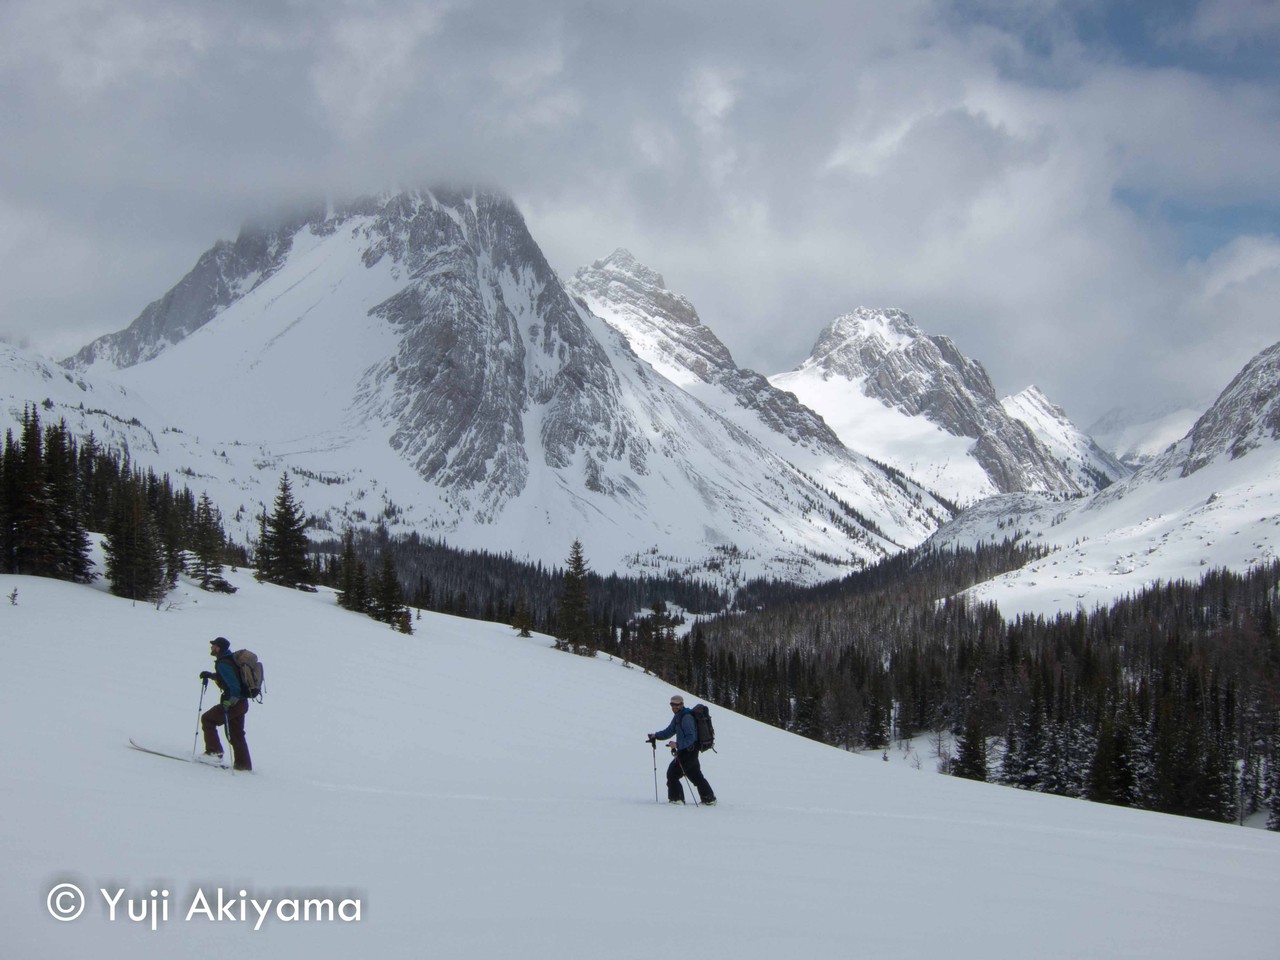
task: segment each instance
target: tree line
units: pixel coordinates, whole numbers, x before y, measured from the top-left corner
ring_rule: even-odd
[[[167,474],[135,468],[126,454],[102,448],[92,433],[81,443],[69,434],[64,421],[42,427],[35,406],[25,408],[19,435],[8,429],[0,462],[0,569],[7,573],[49,577],[87,584],[94,579],[89,531],[102,532],[106,577],[114,595],[156,603],[184,571],[196,577],[206,589],[232,589],[221,576],[225,562],[243,562],[244,551],[228,543],[220,513],[205,494],[197,499],[186,486],[176,487]]]
[[[562,601],[572,570],[572,547],[563,567],[518,559],[510,553],[458,549],[439,539],[412,534],[393,538],[381,528],[345,531],[342,538],[315,542],[317,582],[340,588],[344,567],[364,569],[369,591],[375,588],[376,572],[391,566],[402,589],[404,601],[412,608],[470,618],[513,624],[519,616],[525,628],[558,637],[571,628],[597,648],[607,647],[610,638],[634,620],[636,612],[664,601],[694,613],[709,614],[723,610],[730,600],[726,592],[712,583],[671,574],[639,576],[603,575],[587,569],[585,559],[580,575],[586,595],[583,616],[586,625],[565,623]]]

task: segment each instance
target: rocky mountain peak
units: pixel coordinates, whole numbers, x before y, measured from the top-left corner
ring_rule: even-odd
[[[624,248],[618,248],[605,259],[595,261],[590,267],[580,269],[578,273],[589,272],[607,275],[626,286],[653,291],[667,290],[666,283],[661,274],[637,260],[631,252]]]
[[[840,457],[846,453],[839,439],[819,415],[797,401],[792,394],[774,388],[762,374],[738,367],[725,344],[702,322],[688,299],[667,289],[660,274],[640,263],[626,250],[617,250],[609,257],[579,269],[567,287],[584,304],[623,335],[633,350],[666,378],[686,388],[705,385],[716,389],[699,393],[700,399],[723,410],[747,410],[764,426],[767,436],[783,438],[786,443],[822,449]]]
[[[1189,445],[1183,473],[1193,473],[1225,454],[1232,459],[1239,459],[1266,442],[1280,439],[1280,341],[1251,359],[1210,408],[1196,423],[1188,435]]]
[[[709,383],[723,372],[737,370],[728,348],[703,324],[689,299],[667,289],[661,275],[638,261],[627,250],[619,249],[609,256],[577,271],[565,287],[592,311],[624,335],[636,351],[669,379],[682,385],[694,379]]]
[[[852,312],[836,318],[821,333],[812,351],[812,357],[820,364],[833,364],[847,361],[852,363],[869,351],[874,355],[882,355],[897,350],[905,349],[924,335],[905,312],[897,309],[882,309],[859,307]]]
[[[824,378],[837,377],[860,382],[863,392],[911,416],[923,415],[956,436],[979,437],[988,414],[999,406],[992,383],[982,365],[962,355],[950,338],[926,336],[903,310],[860,308],[829,323],[817,340],[809,359],[801,366],[819,370]]]
[[[776,384],[784,384],[830,420],[839,416],[830,385],[848,382],[850,389],[910,418],[923,418],[952,436],[974,440],[966,455],[980,466],[993,490],[998,492],[1039,491],[1076,495],[1085,491],[1065,466],[1057,461],[1029,427],[1003,410],[988,374],[980,363],[965,356],[948,336],[926,336],[902,310],[861,307],[832,321],[821,333],[808,360],[793,372],[772,378]],[[852,422],[840,435],[848,447],[858,449],[861,441]],[[819,390],[814,381],[828,385]]]
[[[598,303],[607,303],[615,316],[670,327],[702,328],[704,345],[726,362],[731,362],[726,348],[703,327],[695,308],[688,299],[669,290],[661,274],[640,262],[627,250],[619,248],[609,256],[577,271],[569,286],[577,294]]]

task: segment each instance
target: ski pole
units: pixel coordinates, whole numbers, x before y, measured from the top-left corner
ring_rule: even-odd
[[[654,777],[655,799],[655,803],[660,803],[658,788],[658,778],[656,760],[656,740],[651,737],[650,741],[653,753],[653,769]]]
[[[226,740],[226,750],[231,753],[234,761],[235,751],[231,741],[230,722],[229,712],[230,708],[224,705],[223,707],[224,719],[223,724]]]
[[[683,766],[678,749],[674,751],[677,764],[679,767],[683,778],[688,781],[690,791],[695,807],[700,807],[699,794],[698,788],[688,776]]]
[[[195,736],[193,738],[192,760],[195,761],[197,745],[200,733],[201,725],[203,702],[204,696],[207,689],[208,679],[202,679],[201,695],[197,713],[197,720]]]

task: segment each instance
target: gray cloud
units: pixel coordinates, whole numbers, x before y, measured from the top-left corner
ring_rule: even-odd
[[[689,296],[743,364],[771,373],[799,362],[826,321],[861,304],[905,307],[925,330],[950,335],[1010,393],[1034,381],[1085,423],[1108,406],[1143,399],[1208,400],[1254,352],[1274,341],[1280,230],[1231,231],[1230,209],[1275,209],[1274,172],[1280,165],[1276,70],[1236,75],[1210,68],[1243,44],[1276,43],[1269,5],[1205,3],[1152,39],[1152,59],[1084,43],[1072,17],[1099,4],[801,3],[548,2],[130,3],[13,0],[0,9],[0,91],[8,149],[0,153],[0,332],[61,357],[99,333],[120,328],[175,281],[215,239],[234,235],[241,222],[318,192],[344,196],[448,179],[494,184],[515,196],[552,263],[564,273],[625,245]],[[1218,241],[1204,249],[1178,211],[1222,212]]]

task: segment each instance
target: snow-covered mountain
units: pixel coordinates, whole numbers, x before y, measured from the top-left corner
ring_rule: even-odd
[[[1182,475],[1187,476],[1219,460],[1236,460],[1260,448],[1274,449],[1275,441],[1280,440],[1280,342],[1255,356],[1231,382],[1210,409],[1196,423],[1186,438],[1185,456],[1179,447],[1168,451],[1165,458],[1170,465],[1180,464]]]
[[[1095,483],[1081,483],[1077,471],[1058,461],[1026,424],[1006,413],[983,366],[961,354],[949,337],[926,336],[903,311],[861,308],[830,323],[819,337],[809,358],[795,370],[770,377],[770,383],[793,394],[823,417],[846,445],[903,471],[914,480],[965,505],[995,493],[1029,490],[1073,497],[1097,488]]]
[[[893,497],[884,484],[892,483],[920,505],[912,518],[925,528],[951,518],[926,491],[845,446],[825,421],[792,394],[774,387],[762,374],[736,366],[728,348],[702,323],[693,305],[684,297],[669,290],[660,274],[637,261],[628,251],[620,249],[608,257],[580,269],[567,284],[568,290],[625,337],[631,348],[655,370],[750,435],[755,440],[804,472],[847,502],[864,503],[870,490],[876,498]]]
[[[1009,614],[1025,611],[1049,614],[1094,608],[1162,580],[1195,580],[1214,567],[1239,570],[1274,561],[1280,553],[1280,342],[1253,358],[1181,440],[1129,477],[1088,498],[1064,503],[1030,495],[994,497],[969,509],[937,533],[932,542],[942,545],[1014,538],[1055,548],[1046,558],[975,588],[973,595],[996,602]]]
[[[1066,466],[1079,486],[1087,490],[1099,490],[1131,474],[1133,470],[1106,451],[1092,438],[1077,428],[1062,408],[1048,399],[1038,387],[1033,385],[1016,395],[1005,397],[1001,402],[1006,412],[1012,417],[1027,425],[1058,462]]]
[[[1183,437],[1204,411],[1207,403],[1196,409],[1181,407],[1166,407],[1155,409],[1115,408],[1106,413],[1086,429],[1086,434],[1123,463],[1135,469],[1149,462]]]
[[[286,468],[300,478],[299,501],[333,528],[364,522],[446,536],[454,545],[512,551],[549,562],[562,560],[573,537],[581,538],[595,569],[612,570],[661,563],[665,569],[716,569],[805,580],[830,576],[923,540],[949,512],[924,492],[867,462],[847,457],[851,479],[834,492],[799,465],[654,370],[619,334],[572,298],[547,263],[511,200],[494,193],[433,190],[366,199],[341,207],[310,210],[272,228],[248,227],[233,244],[216,244],[180,283],[121,332],[101,338],[67,361],[75,376],[117,384],[164,413],[144,426],[179,431],[204,448],[238,462],[232,470],[184,459],[157,464],[201,481],[245,488],[223,510],[251,520]],[[791,404],[796,442],[835,446],[817,419]]]
[[[246,505],[259,494],[260,450],[235,442],[215,450],[178,427],[162,404],[152,404],[142,395],[96,373],[69,369],[29,350],[0,342],[0,433],[12,429],[17,436],[26,409],[33,409],[44,425],[63,419],[72,435],[83,439],[92,435],[99,448],[129,454],[134,465],[165,471],[180,470],[197,492],[207,490],[228,513],[242,512],[244,524],[250,524],[255,511]]]
[[[113,597],[104,588],[0,574],[5,664],[10,683],[0,701],[5,774],[0,779],[0,915],[5,957],[135,960],[140,957],[335,958],[508,960],[513,957],[638,960],[681,952],[695,958],[949,958],[953,960],[1271,957],[1279,934],[1280,843],[1263,831],[973,783],[848,754],[713,707],[719,748],[702,765],[720,800],[711,810],[654,802],[668,756],[648,750],[644,735],[669,720],[669,685],[616,662],[557,654],[546,636],[520,640],[505,626],[424,613],[410,638],[337,607],[330,591],[306,594],[256,582],[242,569],[234,596],[203,593],[185,579],[162,610]],[[128,738],[190,756],[210,638],[216,635],[256,651],[266,667],[266,694],[246,718],[255,771],[247,776],[128,750]],[[693,903],[694,921],[673,920],[676,902]]]

